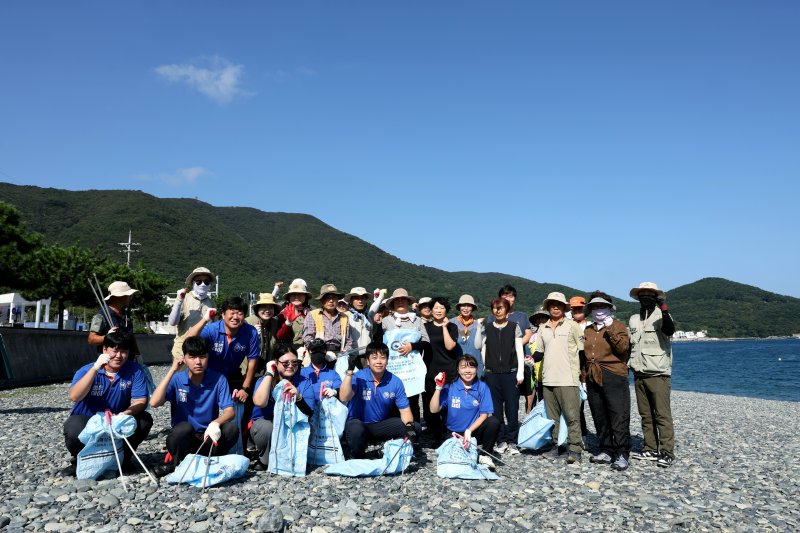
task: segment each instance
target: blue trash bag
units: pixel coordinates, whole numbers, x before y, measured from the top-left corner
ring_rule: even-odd
[[[478,452],[476,439],[472,438],[469,451],[464,449],[460,438],[454,437],[448,439],[436,450],[437,456],[437,475],[442,478],[461,479],[471,480],[476,479],[495,480],[500,478],[495,473],[491,472],[487,466],[477,464]]]
[[[283,399],[283,392],[287,382],[283,381],[276,386],[272,393],[275,402],[271,446],[268,463],[268,472],[280,475],[302,477],[306,475],[306,469],[310,428],[307,416],[298,409],[294,397]]]
[[[97,479],[107,470],[114,470],[118,469],[115,457],[115,447],[121,464],[123,460],[123,452],[124,446],[123,437],[128,437],[136,431],[137,427],[136,419],[129,415],[115,415],[111,417],[111,428],[114,433],[114,447],[109,431],[109,426],[103,413],[97,413],[90,418],[80,435],[79,440],[86,445],[78,454],[77,459],[76,475],[77,479]]]
[[[339,463],[345,461],[340,440],[348,414],[348,408],[335,398],[325,398],[318,402],[310,423],[310,435],[308,443],[308,454],[307,463],[314,465],[325,465]]]
[[[409,466],[413,453],[413,444],[402,439],[393,439],[385,443],[383,451],[384,456],[380,459],[353,459],[330,465],[324,470],[325,474],[349,477],[374,477],[382,475],[391,475],[401,473]]]
[[[518,434],[518,445],[520,448],[537,450],[552,444],[552,429],[554,425],[554,421],[547,418],[545,408],[545,401],[540,401],[525,418],[520,426]]]
[[[171,474],[163,478],[169,483],[179,483],[182,477],[182,482],[199,488],[203,487],[204,478],[208,468],[208,475],[205,485],[207,487],[220,484],[233,479],[241,477],[246,473],[249,465],[249,459],[241,455],[231,454],[210,458],[206,456],[194,454],[188,454]]]

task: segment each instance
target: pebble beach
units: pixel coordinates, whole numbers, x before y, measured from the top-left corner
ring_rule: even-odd
[[[205,490],[162,483],[157,488],[144,473],[126,476],[130,490],[126,492],[115,474],[94,482],[61,475],[69,460],[61,428],[72,406],[67,397],[67,383],[0,391],[0,490],[0,529],[10,532],[32,531],[107,532],[172,531],[300,531],[316,533],[346,531],[466,531],[479,533],[540,530],[553,531],[665,531],[678,529],[694,531],[796,531],[800,529],[800,439],[797,434],[800,403],[674,391],[672,399],[676,436],[676,463],[669,469],[658,468],[653,462],[632,460],[629,470],[615,473],[610,467],[591,464],[585,451],[582,463],[569,466],[552,452],[501,457],[508,465],[498,465],[499,481],[442,480],[436,476],[435,451],[423,446],[403,476],[361,479],[326,476],[318,466],[304,478],[285,478],[250,470],[244,478]],[[161,463],[170,410],[164,407],[154,410],[155,426],[138,450],[147,465]],[[632,397],[631,427],[634,450],[641,448],[640,420]],[[167,367],[150,367],[157,383]],[[594,429],[587,405],[586,409],[590,433]],[[593,450],[597,440],[588,436],[589,450]]]

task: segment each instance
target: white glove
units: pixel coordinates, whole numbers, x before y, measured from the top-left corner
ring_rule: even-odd
[[[463,438],[463,447],[466,451],[468,449],[471,443],[471,431],[469,428],[464,431]]]
[[[185,290],[187,289],[183,288],[178,291],[177,292],[177,299],[180,300],[184,299],[187,291]]]
[[[331,351],[327,351],[326,354],[326,361],[331,362],[336,361],[337,359],[337,354]]]
[[[387,292],[387,289],[385,288],[379,290],[379,297],[380,299],[384,299]]]
[[[203,317],[207,322],[213,321],[215,317],[217,312],[216,308],[209,308],[204,312]]]
[[[204,440],[209,438],[216,444],[221,437],[221,428],[217,422],[212,421],[208,426],[204,433]]]
[[[109,354],[101,353],[98,357],[97,361],[95,362],[93,366],[95,371],[98,371],[109,362],[110,358]]]
[[[274,379],[274,377],[277,372],[277,361],[273,360],[269,362],[268,361],[266,368],[266,374],[272,376]]]
[[[612,325],[613,321],[613,317],[609,316],[603,320],[603,325],[608,328],[609,327]]]
[[[516,379],[518,383],[518,384],[522,382],[524,377],[524,373],[522,368],[519,368],[517,372]]]
[[[303,361],[308,354],[308,352],[307,348],[303,347],[299,347],[297,350],[297,355],[301,362]]]
[[[580,389],[583,391],[584,395],[587,394],[587,390],[586,385],[584,382],[580,382]]]
[[[323,392],[324,395],[329,398],[332,397],[336,396],[337,391],[335,390],[337,389],[330,388],[326,388]]]

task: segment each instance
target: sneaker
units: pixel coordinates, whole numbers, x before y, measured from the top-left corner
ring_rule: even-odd
[[[503,454],[507,452],[509,448],[508,444],[504,442],[498,444],[495,448],[496,453],[501,454]]]
[[[637,452],[633,452],[632,457],[636,459],[653,461],[657,461],[661,457],[659,453],[655,451],[651,451],[647,450],[648,451]]]
[[[264,465],[261,461],[257,459],[252,466],[252,470],[257,471],[266,471],[267,469],[267,465]]]
[[[490,471],[495,471],[496,467],[496,466],[492,460],[491,457],[484,455],[480,455],[478,459],[478,463],[481,465],[485,465]]]
[[[604,452],[600,453],[600,454],[593,456],[589,459],[591,463],[600,464],[609,464],[613,461],[610,455]]]
[[[507,451],[508,455],[519,455],[521,452],[517,446],[517,445],[513,444],[509,444],[508,446],[507,444]]]
[[[617,471],[622,471],[626,470],[629,466],[628,460],[625,456],[621,455],[615,460],[611,466],[611,468]]]
[[[63,477],[76,477],[77,459],[71,460],[69,466],[66,467],[59,471],[59,475]]]
[[[561,445],[557,447],[557,451],[556,452],[557,456],[560,456],[566,454],[568,450],[566,445]]]
[[[581,453],[577,452],[573,452],[571,451],[567,453],[566,463],[569,464],[580,463],[581,461]]]
[[[673,463],[675,459],[665,454],[661,454],[657,460],[657,466],[665,468],[672,466]]]
[[[152,471],[153,475],[158,478],[164,477],[172,473],[175,469],[175,465],[172,461],[168,463],[160,464],[154,467]]]

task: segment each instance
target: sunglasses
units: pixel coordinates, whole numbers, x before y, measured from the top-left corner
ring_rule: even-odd
[[[194,280],[194,284],[200,286],[198,285],[203,285],[210,286],[211,282],[210,280]]]
[[[279,360],[276,362],[287,368],[290,368],[299,366],[299,361],[281,361]]]

